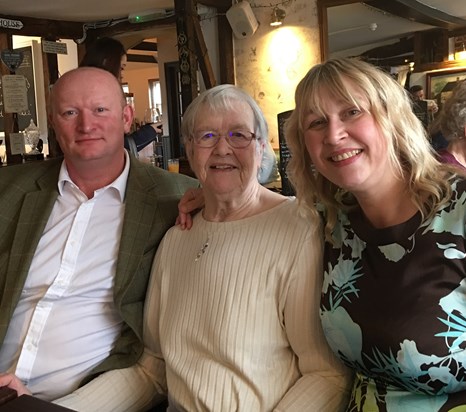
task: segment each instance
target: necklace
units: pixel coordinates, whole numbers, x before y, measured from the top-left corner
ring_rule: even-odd
[[[207,238],[207,239],[197,254],[195,260],[193,261],[197,262],[202,256],[206,251],[206,250],[209,245],[209,238]]]

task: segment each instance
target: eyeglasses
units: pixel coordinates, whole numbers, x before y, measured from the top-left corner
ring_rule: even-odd
[[[252,132],[241,130],[235,130],[233,131],[229,131],[225,134],[220,134],[216,132],[210,131],[203,131],[197,132],[193,135],[193,139],[196,144],[201,147],[207,148],[214,147],[218,142],[223,135],[229,145],[234,148],[246,148],[250,144],[253,139],[256,139],[256,135]]]

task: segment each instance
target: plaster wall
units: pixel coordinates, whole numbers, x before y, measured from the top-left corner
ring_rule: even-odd
[[[278,6],[287,12],[283,25],[276,28],[270,26],[271,15],[273,8],[267,0],[258,0],[250,3],[254,13],[260,24],[255,34],[247,38],[234,40],[235,68],[236,84],[251,94],[259,104],[265,115],[269,126],[269,138],[274,148],[278,149],[278,133],[277,114],[285,111],[294,109],[294,92],[297,85],[300,80],[312,66],[320,62],[320,46],[316,0],[296,0],[286,1]]]

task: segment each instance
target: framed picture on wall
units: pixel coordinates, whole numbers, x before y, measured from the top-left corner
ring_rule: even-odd
[[[436,100],[439,108],[441,108],[452,92],[457,83],[458,82],[466,79],[466,68],[462,69],[459,69],[426,73],[426,99]]]

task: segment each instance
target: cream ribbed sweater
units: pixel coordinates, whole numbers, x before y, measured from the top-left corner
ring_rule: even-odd
[[[174,227],[167,233],[157,252],[146,302],[144,331],[145,353],[137,366],[126,370],[110,372],[87,385],[62,404],[85,411],[133,411],[144,406],[154,390],[149,381],[162,393],[165,387],[164,360],[169,393],[175,407],[191,411],[337,411],[343,408],[348,380],[345,376],[346,371],[331,353],[322,334],[318,311],[321,283],[321,231],[313,224],[299,216],[296,201],[288,200],[273,208],[256,216],[237,221],[218,223],[205,221],[199,213],[190,232]],[[128,384],[132,386],[131,393],[127,389]]]

